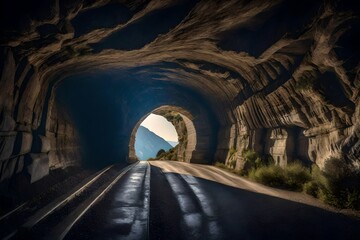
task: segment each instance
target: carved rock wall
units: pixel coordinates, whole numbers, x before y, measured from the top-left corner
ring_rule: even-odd
[[[170,122],[174,125],[176,131],[178,136],[177,155],[177,160],[183,162],[190,162],[190,157],[186,157],[186,155],[190,155],[185,151],[189,148],[195,148],[195,146],[188,145],[189,142],[188,137],[188,130],[185,123],[184,119],[185,118],[181,116],[181,114],[175,111],[168,111],[163,110],[159,111],[155,111],[157,112],[155,113],[164,117]]]
[[[48,142],[47,146],[49,151],[49,167],[52,168],[66,167],[72,165],[79,165],[82,160],[81,154],[80,141],[76,128],[67,114],[65,110],[55,104],[52,108],[51,113],[49,117],[49,124],[46,133],[46,138]]]
[[[76,162],[80,161],[78,149],[74,146],[78,146],[75,130],[70,120],[66,119],[66,112],[58,110],[56,106],[52,108],[52,112],[47,116],[47,110],[40,109],[37,117],[37,97],[40,92],[41,86],[39,82],[39,77],[33,67],[26,60],[16,61],[11,48],[1,48],[3,58],[0,67],[1,76],[0,87],[1,94],[0,109],[0,182],[7,180],[8,181],[17,175],[21,174],[26,176],[30,183],[37,181],[48,174],[50,168],[63,167],[69,165],[64,163],[71,161]],[[45,130],[45,121],[49,125],[49,129]],[[46,121],[48,116],[52,120]],[[44,98],[44,102],[49,101]],[[74,148],[68,152],[69,148]]]
[[[255,0],[251,1],[157,1],[115,1],[50,1],[40,6],[28,1],[2,1],[0,19],[0,148],[1,178],[6,179],[31,165],[59,167],[78,162],[76,129],[80,130],[81,125],[72,124],[66,114],[72,106],[61,108],[56,99],[56,87],[65,79],[71,79],[74,83],[82,77],[107,72],[118,81],[125,91],[112,92],[120,98],[104,100],[104,107],[114,101],[123,101],[117,105],[121,116],[116,116],[120,123],[116,133],[106,132],[109,149],[120,158],[125,158],[132,129],[143,115],[161,105],[181,105],[181,100],[190,102],[186,106],[195,106],[198,99],[204,102],[214,127],[210,133],[197,141],[209,146],[215,144],[212,157],[207,150],[198,149],[192,154],[198,158],[207,158],[205,162],[220,161],[225,162],[236,161],[236,168],[241,168],[243,164],[241,152],[249,147],[262,154],[270,154],[283,165],[296,159],[313,162],[323,167],[326,160],[332,157],[340,158],[356,169],[360,168],[359,49],[359,20],[356,1],[315,1],[305,0],[300,2]],[[93,96],[95,102],[105,94],[100,88]],[[136,107],[144,107],[139,113],[129,114]],[[104,118],[114,115],[103,110]],[[141,95],[152,96],[151,100],[142,99]],[[27,171],[35,173],[36,167],[29,167]],[[201,96],[194,100],[191,95]],[[98,76],[100,82],[104,76]],[[94,128],[103,126],[94,124]]]

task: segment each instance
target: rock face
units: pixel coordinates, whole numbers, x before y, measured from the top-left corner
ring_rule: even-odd
[[[0,28],[0,182],[22,172],[36,172],[35,167],[29,170],[30,154],[41,154],[41,159],[48,157],[49,167],[55,168],[80,163],[80,156],[89,156],[102,163],[131,160],[131,134],[139,120],[150,112],[164,105],[176,106],[191,112],[197,138],[191,157],[196,162],[210,163],[215,160],[223,162],[236,161],[236,168],[243,166],[242,150],[251,148],[261,154],[270,154],[281,166],[296,159],[313,162],[322,167],[329,157],[340,158],[355,169],[360,169],[360,136],[359,19],[356,1],[267,1],[263,0],[247,1],[175,1],[169,0],[101,1],[49,1],[38,3],[30,1],[1,1]],[[42,160],[38,170],[44,174],[43,167],[46,161]],[[84,151],[80,152],[80,142]]]
[[[160,111],[156,111],[156,113],[164,117],[170,122],[174,125],[175,128],[178,135],[178,143],[176,149],[176,155],[177,155],[176,159],[179,161],[186,161],[190,162],[191,156],[186,156],[189,142],[188,131],[186,124],[184,120],[185,117],[182,117],[181,114],[175,111],[165,110],[158,110]],[[192,139],[193,142],[196,142],[196,140]],[[190,144],[188,148],[191,148]]]
[[[41,152],[47,153],[49,158],[49,167],[54,169],[55,168],[71,166],[80,164],[82,159],[81,155],[80,146],[80,142],[76,127],[64,109],[59,105],[54,103],[51,110],[51,113],[47,122],[46,132],[45,136],[41,138]]]
[[[79,144],[75,129],[65,112],[54,102],[50,96],[51,90],[42,100],[41,106],[37,105],[36,100],[36,96],[39,92],[38,77],[31,66],[25,61],[21,61],[16,70],[11,68],[14,63],[13,54],[11,50],[2,48],[7,57],[2,60],[1,101],[0,128],[0,162],[1,170],[0,181],[10,180],[14,176],[20,174],[28,176],[29,182],[33,183],[49,173],[49,169],[68,166],[81,161],[81,157],[78,148]],[[33,115],[35,109],[40,107],[43,116],[37,116]],[[12,78],[13,83],[9,83]]]
[[[168,151],[172,146],[162,138],[155,134],[145,127],[141,126],[137,129],[135,144],[135,149],[137,156],[140,160],[146,160],[150,158],[155,158],[157,153],[161,149]]]

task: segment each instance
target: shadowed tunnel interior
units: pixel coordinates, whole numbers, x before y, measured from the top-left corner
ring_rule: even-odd
[[[182,155],[176,160],[193,164],[217,165],[239,174],[246,174],[260,166],[272,166],[279,172],[298,162],[311,174],[310,165],[329,178],[345,175],[360,177],[360,89],[359,52],[360,32],[358,1],[349,0],[307,0],[294,2],[289,0],[229,0],[225,1],[211,0],[38,0],[34,1],[6,0],[0,2],[0,195],[9,206],[15,206],[31,196],[40,196],[43,189],[61,189],[62,184],[70,186],[94,172],[117,163],[118,170],[137,162],[133,149],[135,132],[142,120],[151,112],[176,111],[183,115],[188,128],[188,134],[197,137],[182,146]],[[139,164],[139,168],[134,172],[139,175],[148,173],[147,166]],[[358,180],[349,183],[352,187],[358,184]],[[360,198],[359,192],[353,191],[349,196],[353,194]],[[250,161],[249,153],[256,157]],[[341,186],[338,193],[347,188]]]
[[[88,1],[41,1],[30,3],[19,0],[1,3],[1,114],[1,181],[8,180],[20,173],[30,174],[30,182],[34,182],[48,174],[48,170],[77,165],[89,166],[94,168],[117,162],[129,163],[129,145],[131,133],[138,121],[151,111],[164,105],[178,106],[190,112],[198,122],[204,121],[205,128],[198,124],[196,131],[205,135],[201,140],[207,147],[198,150],[197,162],[207,163],[220,162],[239,170],[244,167],[245,160],[242,154],[245,149],[252,149],[261,155],[271,155],[282,167],[295,160],[314,163],[323,169],[328,159],[339,158],[357,170],[359,166],[359,106],[358,48],[357,43],[359,27],[355,3],[351,1],[303,1],[294,5],[291,1],[230,1],[226,3],[215,1]]]
[[[195,127],[198,132],[198,137],[203,146],[199,145],[193,157],[195,162],[212,163],[216,147],[216,139],[219,122],[201,95],[187,88],[165,81],[151,80],[151,76],[144,76],[139,80],[131,73],[137,69],[125,72],[117,71],[110,71],[66,79],[58,84],[56,90],[56,101],[62,108],[67,110],[68,116],[74,123],[78,131],[83,153],[83,166],[102,167],[110,164],[119,163],[127,164],[133,160],[129,158],[129,147],[130,138],[146,115],[150,112],[165,105],[173,105],[191,113],[196,122]]]

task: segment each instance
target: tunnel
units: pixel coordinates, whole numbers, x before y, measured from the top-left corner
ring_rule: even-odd
[[[180,124],[173,122],[179,137],[184,138],[179,140],[181,152],[178,152],[178,161],[196,163],[211,164],[213,163],[216,145],[216,142],[210,140],[216,139],[216,131],[214,131],[214,124],[209,117],[205,109],[196,108],[192,107],[185,108],[177,106],[163,105],[162,106],[155,108],[151,113],[166,117],[166,113],[171,112],[175,112],[172,114],[179,114],[181,121],[184,125],[186,129],[176,129],[181,127]],[[148,113],[142,117],[133,128],[130,138],[129,149],[129,160],[133,161],[137,159],[135,152],[134,145],[136,138],[136,133],[138,128],[141,123],[150,113]],[[192,112],[189,111],[190,108],[192,109]],[[185,130],[185,133],[180,132]]]
[[[66,180],[71,182],[112,166],[124,171],[135,164],[141,165],[135,151],[136,132],[144,119],[152,113],[164,116],[170,112],[176,113],[184,126],[182,130],[173,123],[177,131],[183,131],[174,166],[211,167],[215,165],[242,177],[250,172],[251,167],[272,164],[281,170],[300,162],[310,173],[314,167],[330,178],[346,172],[358,177],[360,169],[360,124],[359,29],[359,13],[356,1],[304,1],[296,3],[287,0],[273,1],[214,1],[170,0],[98,1],[76,0],[40,1],[4,0],[0,6],[0,202],[8,210],[35,196],[41,196],[42,189],[51,189]],[[141,173],[152,174],[145,167],[141,167]],[[171,177],[164,182],[171,185]],[[222,180],[229,178],[225,173]],[[255,158],[249,161],[251,153]]]
[[[115,70],[111,74],[107,72],[88,75],[61,80],[54,91],[56,98],[63,109],[67,109],[78,132],[79,141],[85,154],[82,164],[89,166],[104,166],[108,164],[134,162],[136,158],[134,150],[135,134],[139,125],[151,112],[156,113],[162,111],[176,111],[183,116],[188,132],[189,144],[186,150],[192,156],[187,158],[186,162],[206,163],[211,164],[214,160],[219,122],[203,96],[184,86],[155,80],[150,81],[151,76],[141,76],[147,80],[136,79],[136,74],[130,75]],[[97,138],[100,134],[103,138]],[[133,72],[139,71],[134,68]],[[129,76],[124,79],[124,75]]]

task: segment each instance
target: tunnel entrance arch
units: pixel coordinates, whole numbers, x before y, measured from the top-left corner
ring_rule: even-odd
[[[195,117],[191,113],[185,109],[181,107],[168,105],[163,105],[144,115],[136,124],[133,129],[131,133],[129,145],[129,162],[137,161],[138,159],[136,155],[135,149],[136,133],[140,125],[151,113],[165,117],[169,121],[173,124],[177,132],[179,137],[179,141],[177,155],[177,160],[185,162],[200,162],[204,161],[199,154],[199,152],[202,152],[210,146],[201,145],[201,142],[199,142],[198,133],[196,126],[199,123]],[[177,124],[174,122],[179,121],[179,119],[173,119],[172,121],[172,116],[168,117],[170,116],[166,113],[175,113],[179,115],[180,119],[181,124]]]

